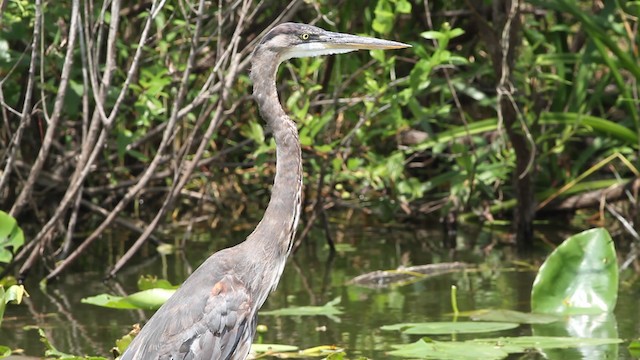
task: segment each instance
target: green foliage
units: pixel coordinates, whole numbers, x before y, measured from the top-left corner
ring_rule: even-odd
[[[613,311],[616,304],[618,292],[618,270],[617,259],[614,244],[608,232],[602,228],[596,228],[571,236],[555,249],[540,268],[533,285],[531,297],[532,310],[539,313],[562,314],[590,314]]]
[[[0,325],[1,325],[5,310],[7,304],[11,303],[16,304],[21,304],[23,296],[29,296],[23,285],[10,285],[5,291],[4,286],[0,285]]]
[[[23,246],[25,241],[24,234],[14,218],[8,214],[0,210],[0,263],[9,263],[12,259],[15,252]]]
[[[23,285],[10,285],[5,291],[4,285],[0,283],[0,326],[1,326],[7,304],[20,304],[25,296],[29,296],[25,289]],[[4,358],[10,356],[12,352],[11,348],[0,344],[0,358]]]

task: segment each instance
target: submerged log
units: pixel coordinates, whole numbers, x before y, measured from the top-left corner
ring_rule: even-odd
[[[460,262],[453,262],[449,263],[445,263],[421,265],[408,267],[401,267],[395,270],[379,270],[361,275],[354,278],[346,283],[350,285],[357,285],[372,288],[384,288],[394,286],[403,286],[427,278],[460,271],[464,270],[470,267],[468,264]]]

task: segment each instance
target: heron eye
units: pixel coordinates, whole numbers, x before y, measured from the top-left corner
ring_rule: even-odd
[[[308,33],[304,33],[300,35],[300,38],[303,40],[308,40],[310,36],[309,35]]]

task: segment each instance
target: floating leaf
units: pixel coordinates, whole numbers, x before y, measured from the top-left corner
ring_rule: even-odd
[[[406,334],[435,335],[461,333],[480,333],[498,331],[513,329],[520,325],[516,323],[500,322],[427,322],[423,323],[404,323],[382,326],[381,330],[399,330]]]
[[[339,318],[335,316],[340,315],[344,312],[335,306],[340,303],[341,299],[342,298],[338,297],[322,306],[309,306],[291,307],[267,311],[261,311],[259,315],[284,316],[314,316],[321,315],[329,317],[333,320],[339,322]]]
[[[452,360],[474,360],[481,359],[485,360],[502,359],[508,356],[509,353],[502,348],[494,345],[480,344],[474,344],[466,342],[445,342],[433,341],[426,338],[413,343],[405,345],[392,345],[396,350],[391,351],[387,354],[394,356],[412,358],[429,359]]]
[[[475,311],[470,314],[471,319],[478,321],[485,321],[508,322],[523,324],[546,324],[558,321],[561,319],[555,315],[532,313],[527,313],[511,310],[498,309],[500,310],[481,310]]]
[[[570,237],[554,250],[541,267],[534,282],[531,295],[532,312],[556,314],[592,314],[613,311],[617,300],[618,282],[618,268],[614,244],[609,234],[605,229],[597,228],[580,233]]]
[[[141,291],[130,295],[126,297],[123,297],[106,294],[102,294],[81,299],[81,302],[84,303],[103,307],[121,309],[144,309],[151,310],[158,309],[176,291],[172,289],[164,289],[156,288]]]

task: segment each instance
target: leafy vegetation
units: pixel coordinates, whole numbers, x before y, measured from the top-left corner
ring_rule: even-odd
[[[174,222],[192,221],[193,209],[207,210],[210,224],[222,217],[246,215],[264,207],[267,197],[263,184],[271,182],[274,146],[249,96],[248,59],[258,36],[280,13],[300,21],[313,22],[333,30],[361,33],[409,42],[414,48],[400,52],[384,52],[292,61],[282,68],[281,101],[298,122],[305,158],[307,218],[313,220],[332,207],[360,208],[384,221],[433,214],[447,222],[466,221],[493,222],[512,219],[518,245],[532,245],[533,219],[550,212],[592,208],[596,214],[599,198],[609,202],[624,198],[625,185],[636,186],[640,127],[638,110],[637,7],[633,2],[608,2],[594,8],[590,2],[546,1],[475,3],[457,1],[414,3],[404,0],[341,3],[339,15],[333,2],[321,1],[292,6],[244,1],[220,5],[203,2],[190,7],[155,0],[140,6],[96,2],[46,3],[13,0],[2,13],[0,56],[2,103],[0,203],[14,219],[38,218],[27,227],[26,245],[14,237],[15,258],[8,259],[3,246],[0,260],[23,263],[21,276],[40,259],[50,264],[49,280],[75,262],[113,223],[137,234],[136,245],[126,248],[109,272],[113,276],[154,233],[146,230]],[[630,221],[632,209],[620,206],[611,219]],[[582,182],[607,181],[599,188],[580,187]],[[592,168],[613,154],[621,154],[597,169]],[[559,194],[546,203],[544,194]],[[218,15],[198,17],[199,12]],[[31,255],[44,248],[43,256]]]

